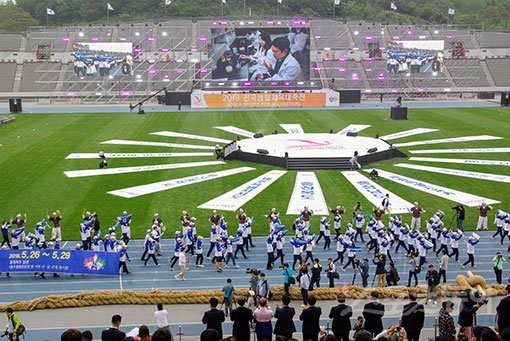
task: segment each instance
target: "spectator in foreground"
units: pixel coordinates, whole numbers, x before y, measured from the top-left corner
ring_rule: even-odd
[[[295,309],[289,306],[291,300],[289,295],[283,295],[281,300],[283,305],[282,307],[277,306],[274,317],[277,319],[275,326],[274,333],[276,336],[277,340],[281,339],[283,340],[292,339],[292,334],[297,331],[293,319],[295,315]]]
[[[331,310],[329,314],[329,318],[333,320],[332,323],[332,330],[337,340],[342,341],[349,341],[349,333],[351,329],[350,319],[352,316],[352,308],[345,304],[347,298],[343,295],[340,295],[336,298],[339,304],[336,306],[331,308]]]
[[[302,326],[303,340],[308,340],[317,341],[320,330],[320,326],[319,321],[321,314],[321,308],[315,306],[316,300],[317,299],[313,296],[308,297],[307,305],[305,305],[299,319],[303,321]]]
[[[365,329],[371,333],[375,336],[382,332],[383,328],[382,319],[384,315],[385,310],[385,306],[377,301],[379,294],[377,291],[372,291],[370,296],[371,302],[367,303],[364,307],[363,314],[364,319],[365,317]]]
[[[483,304],[479,301],[475,301],[475,297],[473,297],[475,294],[468,290],[460,295],[461,301],[459,314],[458,319],[458,323],[464,335],[466,335],[471,341],[473,333],[474,316],[478,310]]]
[[[442,307],[439,312],[438,325],[439,332],[439,336],[442,337],[449,338],[449,340],[455,340],[456,331],[455,326],[454,320],[451,314],[453,312],[454,304],[452,301],[446,301],[442,303]]]
[[[169,329],[158,329],[152,336],[152,341],[173,341],[173,338]]]
[[[425,312],[424,306],[416,302],[417,296],[415,292],[411,292],[409,295],[410,302],[403,307],[403,311],[401,319],[401,326],[406,330],[407,336],[408,341],[419,341],[420,337],[420,334],[424,324]]]
[[[75,329],[68,329],[61,334],[61,336],[60,340],[63,341],[82,341],[82,334],[79,330]],[[10,340],[19,340],[16,338],[14,339],[10,338]]]
[[[213,329],[207,329],[203,331],[200,336],[200,341],[221,341],[222,339],[219,332],[217,330]],[[154,341],[154,337],[153,340]]]
[[[223,337],[222,324],[225,320],[225,317],[223,311],[217,309],[218,299],[212,296],[209,301],[211,310],[205,312],[201,322],[206,325],[207,329],[212,329],[216,330],[219,334],[221,340]]]
[[[249,341],[251,329],[250,328],[250,324],[253,319],[253,314],[251,309],[245,307],[246,299],[244,296],[240,296],[237,301],[238,307],[232,310],[230,318],[233,323],[232,335],[237,338],[238,341]]]
[[[506,295],[499,303],[496,309],[497,315],[497,324],[499,333],[503,340],[510,340],[510,284],[506,286]]]
[[[267,340],[271,340],[273,331],[272,327],[271,320],[273,316],[273,312],[267,303],[267,298],[261,297],[259,301],[259,307],[254,311],[253,315],[256,322],[256,326],[255,331],[257,335],[257,341]]]
[[[139,328],[138,336],[135,339],[135,341],[151,341],[151,336],[149,328],[145,325],[141,325]]]
[[[92,341],[94,338],[92,332],[90,330],[86,330],[82,332],[82,341]]]
[[[125,332],[120,331],[119,328],[121,324],[122,317],[121,316],[116,314],[112,316],[111,323],[111,327],[106,329],[102,331],[101,337],[101,341],[123,341],[126,336]]]

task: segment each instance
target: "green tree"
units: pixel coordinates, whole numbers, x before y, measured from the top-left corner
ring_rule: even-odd
[[[37,24],[37,21],[27,12],[20,7],[15,5],[11,2],[8,2],[4,5],[0,5],[0,31],[5,32],[17,32],[27,30],[29,27]]]

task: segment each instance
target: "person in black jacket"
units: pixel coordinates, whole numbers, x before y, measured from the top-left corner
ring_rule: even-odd
[[[409,295],[410,303],[404,305],[401,319],[401,323],[402,327],[406,330],[407,336],[408,341],[419,341],[420,337],[421,329],[423,328],[425,315],[424,306],[416,302],[417,296],[415,292],[411,292]]]
[[[351,327],[350,319],[352,316],[352,308],[345,304],[346,298],[344,295],[340,295],[336,298],[339,304],[331,309],[329,316],[329,318],[333,320],[332,323],[332,330],[337,340],[342,341],[349,341],[349,334]]]
[[[464,335],[466,335],[471,341],[473,333],[472,333],[474,321],[474,316],[478,310],[483,304],[479,299],[479,294],[475,291],[467,290],[460,295],[461,300],[460,309],[458,318],[458,322]]]
[[[459,204],[451,208],[456,210],[456,216],[457,228],[461,230],[462,231],[464,231],[463,224],[463,222],[465,218],[465,210],[463,205],[461,204]]]
[[[496,309],[497,313],[497,322],[499,333],[503,339],[503,335],[508,335],[510,338],[510,285],[506,285],[506,296],[501,300]]]
[[[253,314],[251,309],[244,307],[246,299],[243,295],[238,298],[238,308],[231,310],[231,319],[234,323],[233,324],[232,335],[236,337],[238,341],[250,341],[250,333],[251,331],[250,324],[253,318]]]
[[[399,275],[394,263],[392,262],[390,262],[390,266],[386,276],[387,284],[389,286],[397,286],[400,279]]]
[[[206,329],[212,329],[217,330],[221,337],[221,340],[223,337],[222,324],[225,320],[225,316],[223,311],[217,309],[218,299],[212,296],[209,301],[211,309],[205,312],[202,319],[202,323],[207,325]]]
[[[101,341],[122,341],[126,337],[125,333],[119,330],[122,318],[120,315],[113,315],[111,321],[111,327],[102,331],[101,337]]]
[[[296,330],[293,318],[295,314],[295,309],[289,306],[291,300],[289,295],[283,295],[281,300],[283,305],[282,307],[277,306],[274,316],[277,319],[275,324],[274,333],[276,336],[276,340],[283,339],[292,339],[292,335]]]
[[[365,319],[365,329],[374,335],[372,336],[378,335],[383,329],[382,317],[384,316],[385,306],[377,301],[379,294],[377,291],[372,291],[370,296],[371,301],[364,306],[363,315]]]
[[[303,322],[302,327],[303,341],[318,341],[318,336],[320,329],[319,321],[321,313],[321,308],[315,306],[316,300],[315,296],[309,296],[307,302],[308,304],[304,306],[304,308],[299,318]]]

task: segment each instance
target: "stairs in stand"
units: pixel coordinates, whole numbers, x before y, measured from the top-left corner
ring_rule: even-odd
[[[287,169],[292,170],[300,170],[323,169],[350,169],[351,165],[349,161],[351,158],[287,158]]]

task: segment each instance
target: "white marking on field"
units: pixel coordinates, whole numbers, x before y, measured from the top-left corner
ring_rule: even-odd
[[[421,145],[437,144],[444,143],[451,143],[462,142],[475,141],[492,140],[503,139],[499,137],[487,135],[478,135],[476,136],[466,136],[453,138],[437,139],[433,140],[415,141],[411,142],[394,144],[395,147],[403,147]]]
[[[233,126],[217,126],[213,128],[219,129],[236,135],[238,135],[252,138],[253,137],[255,133],[248,131],[244,129]]]
[[[397,139],[410,136],[427,133],[438,131],[438,129],[422,128],[414,128],[416,129],[412,129],[395,133],[390,134],[379,137],[384,140],[390,140]]]
[[[280,124],[280,125],[287,133],[292,134],[303,134],[305,133],[301,125],[299,124]]]
[[[408,159],[411,161],[433,162],[444,163],[463,164],[482,165],[505,166],[510,166],[510,161],[494,160],[467,159],[445,158],[439,158],[417,157],[412,157]]]
[[[463,177],[492,181],[506,183],[510,183],[510,176],[487,173],[468,171],[455,169],[435,167],[426,166],[410,164],[395,164],[394,166],[411,169],[419,170],[436,173],[442,174],[453,175]]]
[[[208,152],[197,152],[195,153],[105,153],[105,158],[110,159],[133,158],[155,158],[178,157],[190,157],[207,156],[211,156],[215,154]],[[66,159],[100,159],[98,153],[72,153],[67,156]]]
[[[140,141],[127,140],[123,140],[113,139],[115,140],[110,140],[102,142],[100,144],[123,145],[148,146],[156,146],[176,148],[195,149],[215,150],[215,146],[194,145],[184,144],[166,143],[162,142]]]
[[[449,149],[440,149],[418,150],[410,150],[409,152],[412,154],[441,154],[446,153],[444,154],[453,153],[510,153],[510,148],[506,147],[500,148],[471,148]]]
[[[370,125],[351,124],[344,128],[336,134],[346,135],[348,133],[357,133],[365,129],[370,127]]]
[[[183,163],[169,164],[153,165],[145,166],[123,167],[116,168],[98,169],[90,169],[71,171],[65,171],[64,173],[66,176],[71,178],[106,175],[121,174],[139,172],[143,172],[161,170],[175,169],[184,168],[189,168],[225,164],[221,161],[207,161],[205,162],[197,162]]]
[[[149,134],[154,135],[172,137],[178,137],[195,140],[200,140],[219,143],[225,143],[227,144],[233,141],[224,139],[206,136],[189,134],[170,131],[161,131],[159,132],[154,132]]]
[[[299,214],[304,207],[306,206],[313,210],[315,214],[320,215],[329,213],[327,205],[319,182],[314,172],[297,172],[296,177],[295,184],[291,198],[289,202],[286,214],[289,215]]]

